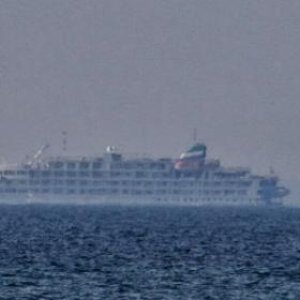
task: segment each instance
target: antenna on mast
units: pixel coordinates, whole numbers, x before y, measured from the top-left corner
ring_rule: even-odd
[[[193,143],[196,143],[198,138],[197,135],[197,128],[193,128]]]
[[[64,153],[66,152],[67,148],[67,131],[62,131],[62,139],[63,137],[62,142],[62,149]]]

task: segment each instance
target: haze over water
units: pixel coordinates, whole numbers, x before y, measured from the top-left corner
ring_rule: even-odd
[[[0,299],[78,299],[127,299],[171,300],[182,299],[262,300],[299,299],[300,295],[300,210],[288,208],[217,208],[102,206],[52,206],[42,205],[10,206],[0,205]]]
[[[192,130],[197,127],[199,140],[208,145],[208,158],[219,158],[224,166],[247,166],[253,168],[253,173],[266,174],[271,166],[291,191],[290,203],[299,204],[300,186],[300,133],[300,71],[300,0],[205,1],[182,0],[150,1],[144,0],[88,1],[66,0],[1,0],[0,5],[0,162],[19,162],[32,155],[44,143],[50,143],[49,155],[63,154],[101,155],[107,145],[114,145],[123,152],[147,153],[155,157],[177,157],[192,144]],[[207,208],[110,206],[0,205],[0,299],[86,299],[129,300],[134,299],[165,300],[187,299],[273,300],[300,299],[300,210],[288,208]],[[67,132],[67,143],[63,145],[63,132]]]

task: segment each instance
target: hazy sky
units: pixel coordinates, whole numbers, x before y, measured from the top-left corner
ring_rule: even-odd
[[[52,143],[50,153],[58,153],[61,149],[61,131],[66,130],[69,134],[68,148],[70,153],[101,154],[107,144],[114,144],[126,152],[152,153],[156,156],[176,156],[191,144],[193,127],[197,127],[199,139],[208,145],[210,157],[220,158],[225,165],[237,165],[250,166],[257,172],[268,172],[270,165],[283,178],[300,182],[300,0],[230,0],[226,1],[200,0],[118,0],[83,0],[79,1],[57,0],[31,0],[26,1],[0,0],[0,155],[11,161],[32,153],[46,141]]]

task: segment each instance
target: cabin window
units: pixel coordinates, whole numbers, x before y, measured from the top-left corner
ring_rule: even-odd
[[[39,185],[40,183],[40,181],[38,180],[32,180],[28,183],[30,183],[30,185]]]
[[[226,190],[224,191],[225,195],[230,195],[235,193],[235,191],[233,190]]]
[[[245,190],[241,190],[237,193],[240,195],[246,195],[247,194]]]
[[[63,162],[58,161],[51,164],[51,166],[52,164],[54,168],[58,169],[63,167]]]
[[[58,185],[62,183],[62,181],[57,179],[53,179],[52,182],[53,185]]]
[[[17,171],[17,175],[26,175],[26,171],[22,170],[18,170],[20,171]]]
[[[86,171],[82,171],[78,174],[82,177],[88,177],[89,175],[90,174]]]
[[[67,165],[67,169],[75,169],[76,167],[76,163],[74,162],[68,162]]]
[[[74,171],[69,171],[66,173],[68,177],[75,177],[76,176],[76,172]]]
[[[136,174],[136,178],[142,178],[146,177],[146,173],[142,171],[137,171]]]
[[[43,177],[49,177],[50,175],[50,171],[42,171],[41,174]]]
[[[158,166],[157,167],[162,170],[165,169],[165,165],[161,163],[160,163],[156,165]]]
[[[92,176],[98,178],[102,177],[102,173],[100,172],[95,171],[95,172],[92,173]]]
[[[63,177],[64,176],[64,172],[62,171],[57,171],[53,174],[57,177]]]
[[[66,180],[66,185],[75,185],[76,181],[75,183],[75,180]]]
[[[11,170],[5,170],[4,173],[4,175],[15,175],[15,171]]]
[[[99,162],[94,162],[92,166],[93,169],[97,169],[101,168],[101,165],[103,165]]]
[[[26,183],[26,181],[24,180],[19,180],[15,182],[21,185],[25,185]]]
[[[111,176],[113,177],[117,177],[121,175],[121,173],[119,172],[111,172]]]
[[[79,166],[81,170],[82,169],[88,169],[89,167],[89,163],[87,162],[80,162]]]

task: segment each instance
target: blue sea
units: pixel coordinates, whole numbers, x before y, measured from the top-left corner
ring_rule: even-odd
[[[166,299],[170,300],[183,299],[240,299],[300,299],[300,209],[273,207],[254,208],[160,207],[108,206],[24,205],[17,206],[1,205],[0,210],[0,299],[106,299],[147,299],[155,300]]]

